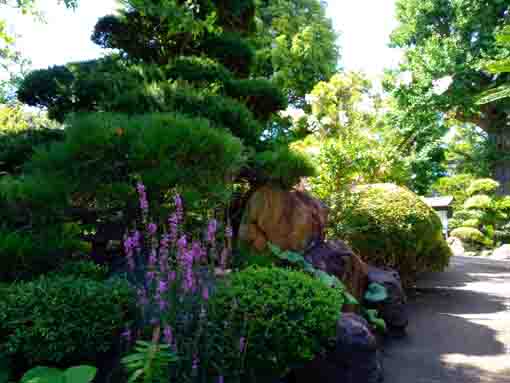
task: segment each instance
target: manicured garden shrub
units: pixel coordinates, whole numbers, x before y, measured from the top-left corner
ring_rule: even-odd
[[[470,247],[474,249],[480,248],[484,246],[490,246],[491,242],[481,231],[474,227],[460,227],[453,230],[450,234],[451,237],[456,237],[462,240],[466,244]]]
[[[464,206],[465,209],[490,209],[492,205],[492,198],[487,195],[476,195],[472,197],[465,201]]]
[[[0,352],[13,357],[14,360],[24,361],[29,365],[70,365],[88,362],[94,364],[99,354],[108,351],[117,340],[126,321],[132,319],[134,314],[134,298],[133,293],[126,281],[116,280],[104,282],[65,276],[55,275],[24,283],[15,283],[3,290],[0,299]]]
[[[218,342],[225,344],[222,355],[217,355],[219,363],[228,363],[230,359],[234,361],[244,352],[245,371],[252,371],[258,376],[282,375],[291,366],[308,361],[327,347],[335,339],[337,322],[343,301],[342,295],[339,290],[328,288],[321,282],[301,272],[277,268],[265,268],[251,267],[229,277],[220,287],[212,299],[210,309],[210,320],[219,331]],[[228,365],[222,367],[228,374]]]
[[[97,281],[103,281],[107,279],[108,273],[108,268],[105,266],[96,264],[92,261],[88,260],[72,260],[62,264],[57,270],[56,273],[65,276],[72,276],[78,278],[89,279]]]
[[[448,264],[451,253],[442,234],[442,226],[438,215],[413,193],[407,189],[391,184],[376,184],[359,187],[346,200],[338,201],[332,206],[332,216],[329,221],[333,222],[330,232],[334,237],[346,239],[365,261],[376,266],[388,266],[398,270],[405,284],[410,284],[418,273],[425,271],[439,271],[445,268]]]
[[[30,231],[10,231],[6,229],[0,229],[0,262],[2,266],[0,268],[0,282],[4,281],[25,280],[33,278],[45,273],[56,269],[64,257],[75,251],[81,250],[85,250],[85,244],[76,238],[76,234],[65,230],[58,230],[52,228],[45,230],[38,233],[34,233]]]
[[[480,195],[492,194],[496,192],[500,185],[499,182],[489,178],[484,178],[478,179],[472,181],[467,189],[467,193],[469,196]]]

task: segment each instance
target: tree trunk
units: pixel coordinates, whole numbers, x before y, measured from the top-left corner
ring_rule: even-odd
[[[501,159],[496,161],[492,166],[493,178],[500,183],[500,187],[498,191],[498,195],[510,195],[510,129],[506,129],[495,132],[489,132],[489,138],[496,148]]]

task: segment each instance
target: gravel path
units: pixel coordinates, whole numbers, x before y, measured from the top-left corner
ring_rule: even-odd
[[[458,256],[453,258],[449,269],[443,273],[431,273],[423,276],[409,295],[410,324],[407,338],[388,340],[384,349],[385,383],[510,383],[510,262]]]

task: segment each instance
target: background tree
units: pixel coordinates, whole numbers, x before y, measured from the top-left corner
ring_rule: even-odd
[[[509,192],[507,183],[510,175],[508,161],[505,156],[509,149],[505,143],[508,132],[506,125],[508,114],[508,101],[496,101],[481,106],[476,103],[478,94],[489,86],[497,85],[505,81],[505,76],[495,75],[484,69],[483,63],[486,58],[501,58],[508,57],[508,49],[497,44],[495,35],[508,21],[509,5],[506,1],[493,0],[486,2],[474,2],[470,0],[444,1],[430,0],[398,0],[397,5],[397,18],[400,24],[391,36],[392,44],[396,47],[403,48],[405,52],[405,60],[399,71],[412,74],[410,79],[392,88],[400,110],[398,127],[408,135],[407,145],[418,140],[433,141],[448,127],[448,121],[474,124],[487,132],[502,154],[497,162],[492,165],[492,172],[501,185],[501,192]]]
[[[257,0],[257,18],[259,26],[253,42],[257,50],[257,62],[254,74],[259,76],[268,77],[274,76],[274,80],[284,91],[290,103],[298,107],[304,106],[305,95],[311,91],[318,82],[327,80],[337,71],[340,56],[337,41],[338,36],[333,27],[330,19],[326,17],[326,2],[319,0]]]
[[[396,182],[400,184],[408,183],[411,175],[408,158],[402,158],[396,148],[399,137],[386,121],[386,111],[390,106],[391,100],[382,97],[365,75],[355,72],[337,73],[328,81],[319,82],[306,98],[310,113],[294,111],[294,129],[311,134],[305,139],[292,145],[312,154],[319,167],[318,175],[310,180],[314,192],[321,198],[328,201],[333,195],[349,191],[354,185],[379,182]]]

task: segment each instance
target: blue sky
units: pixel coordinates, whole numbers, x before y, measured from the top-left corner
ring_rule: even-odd
[[[28,16],[21,16],[7,10],[5,17],[14,27],[14,31],[19,35],[18,46],[25,56],[31,59],[34,69],[51,65],[94,58],[102,54],[102,50],[90,41],[90,35],[93,27],[98,18],[114,11],[117,7],[115,0],[82,0],[78,9],[74,12],[57,5],[57,0],[40,0],[39,4],[45,15],[46,23],[36,23]],[[389,34],[395,26],[394,9],[395,0],[329,0],[328,14],[333,20],[335,27],[341,34],[339,41],[342,53],[342,67],[351,70],[361,70],[372,76],[380,74],[384,68],[397,65],[400,55],[398,51],[387,47]]]

